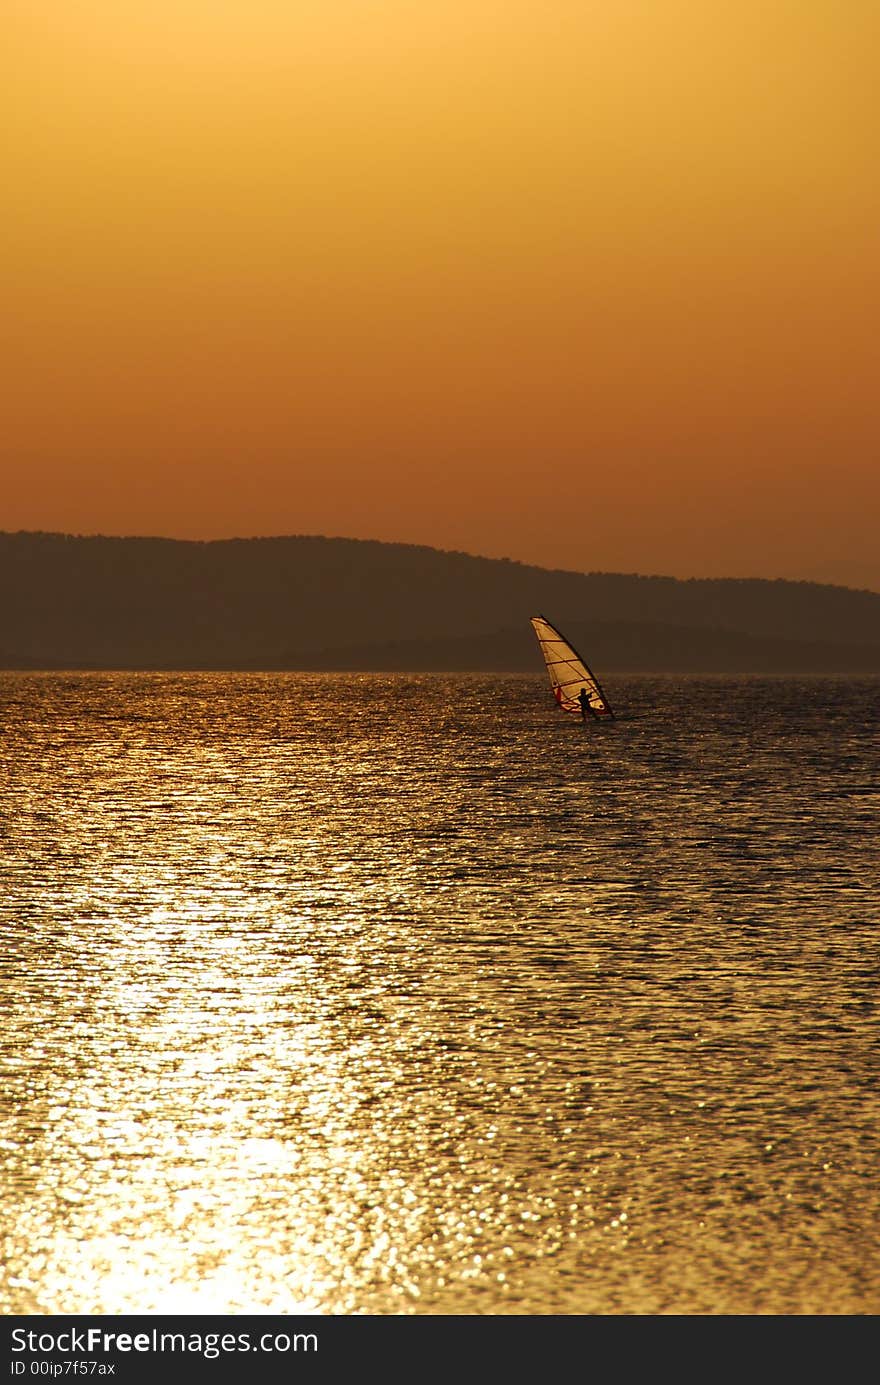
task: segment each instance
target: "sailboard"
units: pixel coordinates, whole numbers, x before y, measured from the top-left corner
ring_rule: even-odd
[[[606,696],[598,681],[574,646],[544,616],[536,616],[530,619],[540,647],[557,704],[565,711],[573,714],[614,719],[614,714]],[[586,694],[586,698],[581,697],[582,689]]]

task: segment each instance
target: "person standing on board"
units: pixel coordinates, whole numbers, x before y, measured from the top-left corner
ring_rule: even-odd
[[[593,711],[586,688],[582,687],[578,695],[578,700],[581,710],[582,719],[586,721],[589,714],[590,718],[594,715]]]

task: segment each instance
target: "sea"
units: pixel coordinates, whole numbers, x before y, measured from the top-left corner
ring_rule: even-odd
[[[880,1311],[880,1034],[877,979],[880,912],[880,679],[602,676],[616,720],[588,724],[557,709],[543,674],[8,672],[0,674],[0,987],[4,1016],[0,1044],[0,1312],[10,1315],[167,1314],[486,1315],[873,1315]]]

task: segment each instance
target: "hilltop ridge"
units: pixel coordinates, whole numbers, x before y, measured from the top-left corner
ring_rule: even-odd
[[[880,593],[816,583],[754,578],[705,579],[557,570],[409,544],[303,535],[215,540],[90,536],[21,531],[0,534],[0,666],[8,668],[187,668],[534,669],[536,657],[529,616],[541,612],[557,623],[605,670],[657,672],[880,672]]]

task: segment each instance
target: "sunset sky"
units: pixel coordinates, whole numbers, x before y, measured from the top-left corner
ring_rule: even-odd
[[[321,533],[409,542],[578,570],[817,579],[880,589],[880,61],[880,3],[870,0],[276,0],[6,0],[0,25],[4,202],[0,280],[4,386],[0,528],[203,538]]]

